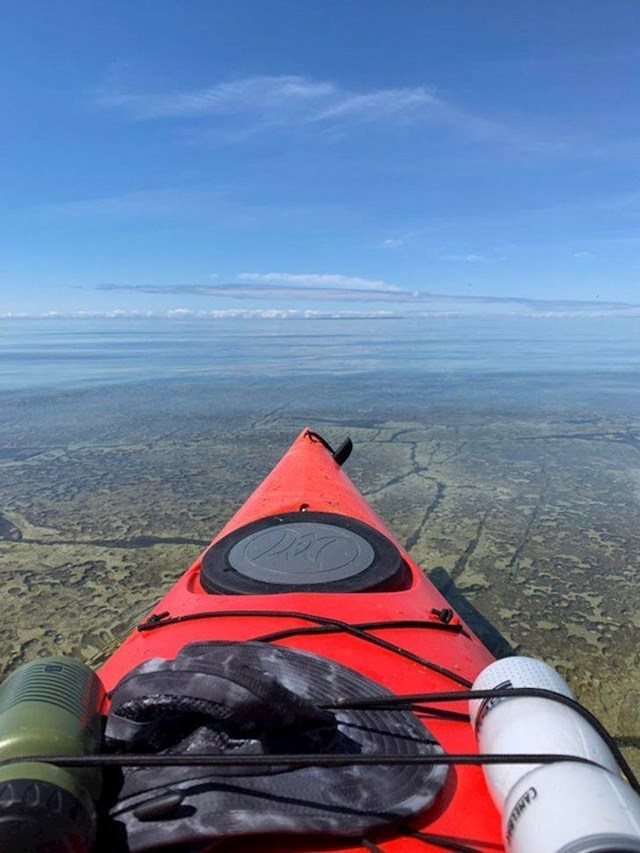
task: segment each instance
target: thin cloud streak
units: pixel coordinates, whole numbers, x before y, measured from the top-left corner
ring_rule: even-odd
[[[486,118],[449,102],[424,85],[383,89],[360,92],[350,90],[330,81],[320,81],[297,75],[257,75],[229,80],[192,90],[163,93],[128,93],[105,88],[95,95],[95,104],[100,108],[117,112],[134,121],[216,119],[219,131],[230,133],[229,139],[242,139],[244,134],[273,129],[325,129],[330,135],[342,128],[377,123],[383,126],[429,123],[479,142],[507,145],[528,153],[557,155],[565,152],[566,144],[562,141],[535,138],[530,129],[524,130],[514,125]]]
[[[421,290],[412,291],[399,289],[392,291],[358,288],[322,287],[265,285],[222,283],[218,285],[177,285],[169,286],[153,285],[99,284],[97,290],[108,292],[134,292],[154,295],[224,297],[244,300],[248,299],[317,300],[324,301],[411,304],[418,306],[426,303],[471,306],[519,307],[536,313],[541,312],[627,311],[640,309],[640,304],[612,301],[588,300],[537,299],[515,296],[497,296],[433,293]]]
[[[442,108],[444,103],[423,86],[376,90],[362,93],[353,92],[326,81],[316,81],[300,76],[285,75],[275,76],[264,75],[222,82],[201,89],[164,94],[132,94],[102,91],[95,100],[99,107],[118,111],[134,120],[169,119],[233,116],[251,117],[269,125],[311,123],[335,123],[341,119],[374,120],[423,111],[427,108]]]
[[[45,312],[0,312],[0,319],[17,321],[26,320],[146,320],[220,320],[231,319],[254,320],[285,320],[289,319],[348,320],[358,319],[375,320],[409,320],[414,319],[437,320],[442,319],[463,320],[468,317],[499,319],[587,319],[610,318],[640,318],[640,305],[624,309],[588,308],[569,310],[490,311],[472,314],[465,310],[335,310],[267,308],[231,308],[207,310],[198,310],[183,308],[175,308],[164,311],[114,309],[101,311],[78,310],[74,311],[53,310]]]
[[[338,93],[333,83],[311,81],[301,76],[285,75],[273,76],[260,75],[251,77],[223,82],[199,89],[165,94],[135,94],[102,92],[96,97],[97,104],[102,107],[119,110],[135,120],[167,118],[183,118],[248,113],[277,114],[291,110],[312,111],[319,100],[324,104]]]
[[[403,246],[407,238],[386,238],[379,242],[380,243],[375,244],[375,248],[387,249],[388,250],[394,250],[399,248]]]
[[[134,309],[114,309],[102,311],[89,311],[85,310],[67,311],[52,310],[45,312],[0,312],[0,319],[11,320],[53,320],[60,319],[89,320],[102,319],[107,320],[132,319],[274,319],[402,319],[410,315],[405,313],[386,310],[369,311],[363,310],[322,311],[311,309],[252,308],[237,308],[206,310],[195,310],[180,307],[161,311],[142,311]],[[448,312],[429,312],[429,316],[449,316]]]
[[[423,87],[381,90],[362,94],[341,93],[340,99],[329,107],[310,117],[310,121],[318,122],[331,121],[344,117],[357,118],[367,118],[371,116],[390,116],[411,113],[417,109],[432,108],[438,109],[444,106],[443,102]]]
[[[284,272],[258,273],[240,273],[237,278],[243,282],[272,285],[278,283],[285,283],[301,287],[308,286],[325,288],[329,287],[350,290],[358,290],[399,292],[400,288],[380,280],[375,280],[341,274],[319,274],[315,273],[295,274]]]
[[[487,258],[478,254],[470,253],[463,255],[449,255],[441,256],[441,260],[448,261],[472,263],[476,263],[483,262],[487,260]]]

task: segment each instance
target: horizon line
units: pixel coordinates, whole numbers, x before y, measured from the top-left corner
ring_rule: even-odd
[[[475,311],[438,310],[432,311],[321,311],[309,309],[285,309],[275,308],[198,310],[178,308],[159,311],[132,309],[110,309],[102,311],[73,310],[69,311],[54,310],[39,312],[22,312],[18,311],[0,312],[0,320],[71,320],[75,321],[90,320],[196,320],[207,321],[240,319],[253,320],[318,320],[363,319],[368,320],[455,319],[585,319],[640,318],[640,307],[632,306],[623,308],[591,308],[567,310]]]

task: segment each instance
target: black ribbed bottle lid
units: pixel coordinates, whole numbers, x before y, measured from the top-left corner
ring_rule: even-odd
[[[94,815],[88,813],[85,807],[70,792],[59,786],[42,780],[16,779],[0,783],[0,852],[5,853],[88,853],[93,843],[94,827]]]

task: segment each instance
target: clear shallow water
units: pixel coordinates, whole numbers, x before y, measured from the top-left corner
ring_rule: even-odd
[[[175,378],[275,377],[379,373],[445,374],[570,373],[629,373],[640,370],[640,318],[613,319],[541,318],[500,318],[490,319],[342,320],[59,320],[5,320],[0,327],[0,390],[81,386]]]
[[[495,320],[339,321],[11,321],[0,326],[0,598],[6,606],[0,626],[0,666],[8,669],[41,653],[67,652],[91,659],[120,638],[176,578],[251,492],[301,428],[309,423],[335,444],[350,433],[357,447],[347,466],[349,475],[450,601],[479,632],[497,654],[505,648],[549,660],[561,670],[584,703],[602,717],[640,769],[640,615],[640,320],[510,319]]]

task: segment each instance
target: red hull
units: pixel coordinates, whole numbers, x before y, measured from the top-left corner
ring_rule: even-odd
[[[432,611],[451,607],[395,539],[322,444],[313,440],[305,429],[269,475],[213,541],[254,520],[279,513],[298,511],[303,507],[313,511],[340,513],[364,522],[384,533],[397,545],[411,573],[408,588],[392,592],[342,593],[300,592],[271,595],[218,595],[205,592],[200,582],[201,555],[157,605],[152,613],[168,612],[170,616],[227,611],[256,611],[257,615],[211,616],[141,632],[135,631],[104,664],[99,673],[108,692],[131,668],[152,657],[173,658],[186,643],[207,640],[247,640],[275,631],[310,624],[292,616],[258,615],[270,610],[293,611],[356,623],[402,620],[439,621]],[[499,815],[489,796],[480,766],[452,767],[445,787],[432,808],[411,823],[414,829],[436,834],[483,851],[502,851]],[[294,637],[279,641],[287,646],[317,653],[354,669],[398,694],[465,689],[448,677],[353,636],[337,633]],[[462,633],[394,627],[373,629],[371,633],[452,671],[471,682],[494,658],[465,625]],[[476,753],[475,737],[469,723],[428,717],[428,726],[448,753]],[[278,839],[269,844],[262,838],[259,849],[278,851],[364,850],[352,842]],[[444,849],[400,834],[377,837],[376,844],[385,851],[419,851]],[[255,843],[234,841],[223,849],[256,850]],[[440,707],[466,712],[466,703],[454,702]],[[455,614],[452,623],[461,623]]]

